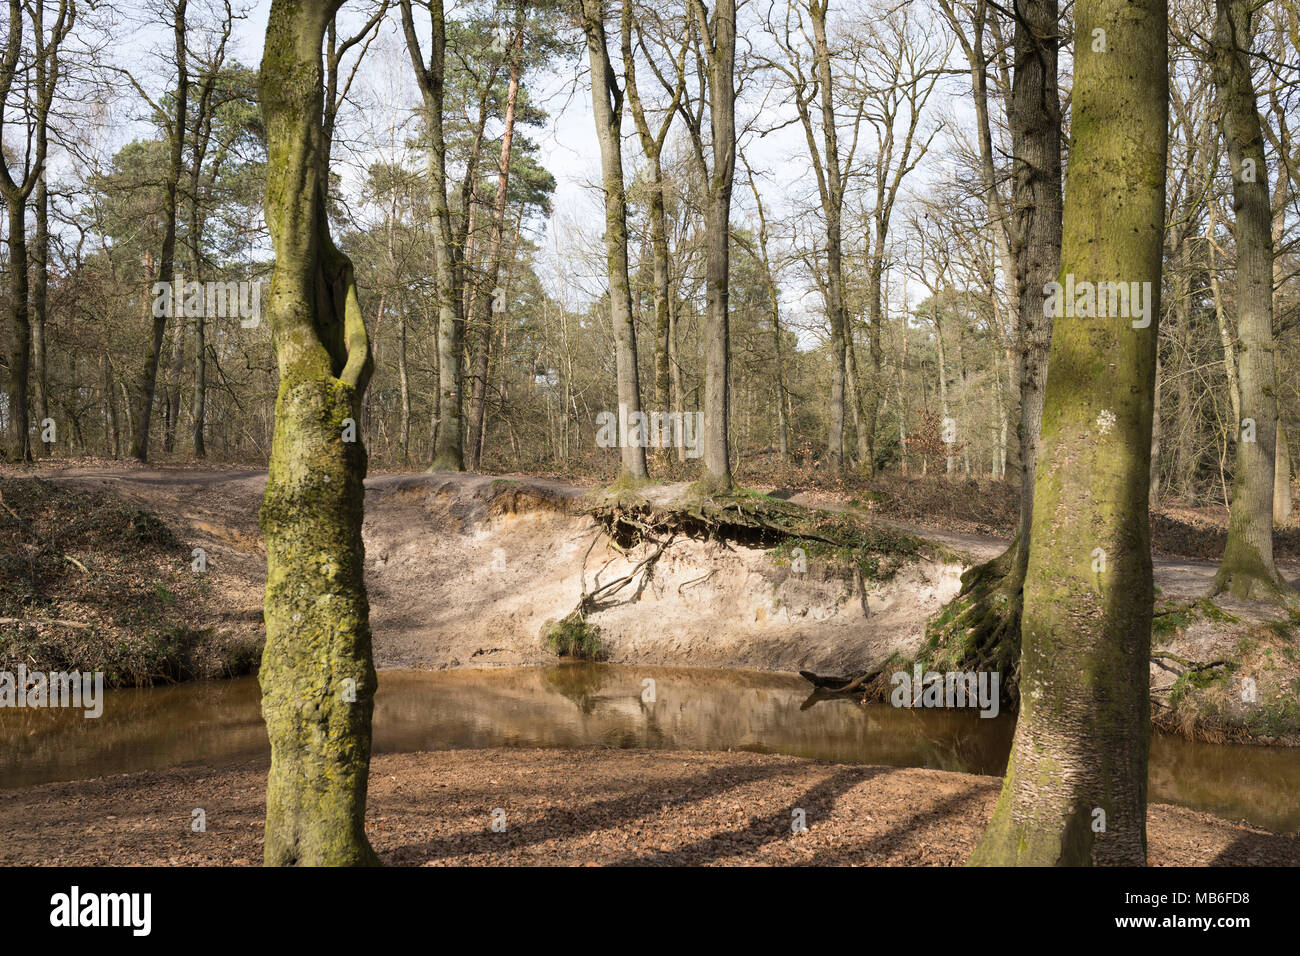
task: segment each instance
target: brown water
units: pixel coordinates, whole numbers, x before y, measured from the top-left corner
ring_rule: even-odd
[[[382,671],[375,709],[374,748],[377,753],[492,747],[600,747],[711,750],[739,749],[837,761],[919,767],[997,775],[1003,771],[1015,723],[1008,715],[984,720],[971,711],[904,709],[829,699],[807,707],[809,685],[792,675],[734,670],[567,664],[550,667],[439,671]],[[103,717],[85,720],[80,711],[0,709],[0,788],[193,764],[216,765],[264,755],[270,752],[260,714],[260,692],[254,678],[107,693]],[[1286,832],[1300,829],[1300,750],[1199,744],[1179,738],[1156,736],[1151,750],[1150,791],[1152,801],[1178,804]],[[654,680],[654,702],[643,701],[644,679]]]

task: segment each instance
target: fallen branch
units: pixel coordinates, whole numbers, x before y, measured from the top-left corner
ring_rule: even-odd
[[[1191,671],[1198,672],[1228,665],[1230,662],[1226,660],[1221,660],[1205,663],[1196,662],[1171,653],[1163,652],[1153,652],[1150,656],[1152,661],[1167,659],[1183,666]]]

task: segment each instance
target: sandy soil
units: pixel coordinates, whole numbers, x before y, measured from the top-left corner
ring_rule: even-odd
[[[554,480],[457,474],[379,474],[368,479],[364,535],[377,665],[433,668],[540,664],[555,659],[542,635],[578,605],[584,565],[588,586],[625,575],[641,555],[624,556],[608,547],[588,518],[571,513],[584,488]],[[958,591],[961,564],[931,563],[906,567],[895,581],[860,594],[841,578],[811,568],[802,576],[783,572],[763,550],[681,539],[661,557],[651,580],[633,596],[632,586],[594,617],[614,662],[665,665],[730,666],[783,671],[851,672],[919,645],[927,619]],[[265,555],[256,518],[266,474],[256,470],[60,462],[44,464],[34,472],[72,487],[109,489],[162,517],[192,544],[206,549],[223,627],[260,629]],[[1205,594],[1216,567],[1211,561],[1157,558],[1155,578],[1164,598],[1186,600]],[[926,526],[876,518],[983,560],[1001,551],[1006,540],[964,527]],[[844,507],[836,497],[802,492],[792,499],[818,508]],[[1223,600],[1221,606],[1249,620],[1258,616],[1260,609]]]
[[[368,833],[385,864],[397,865],[961,865],[989,819],[1001,782],[996,778],[937,771],[824,763],[742,752],[712,753],[622,750],[476,750],[376,756],[371,767]],[[15,836],[0,843],[0,865],[253,865],[261,862],[266,765],[258,761],[227,769],[185,768],[0,792],[0,832]],[[1151,865],[1300,865],[1300,836],[1284,836],[1169,805],[1152,805],[1147,822]],[[808,832],[795,835],[791,826],[795,809],[803,810]],[[205,810],[206,832],[192,832],[194,809]],[[492,832],[493,810],[505,810],[505,832]]]
[[[542,664],[555,659],[543,635],[579,604],[584,577],[588,588],[626,576],[644,554],[615,551],[588,516],[575,513],[584,489],[552,480],[457,474],[387,474],[368,478],[364,530],[374,646],[377,666],[434,668]],[[598,626],[611,662],[665,665],[726,666],[785,671],[849,672],[920,644],[926,620],[959,590],[960,564],[940,561],[908,565],[893,581],[858,592],[853,583],[810,562],[808,573],[794,574],[774,562],[765,549],[678,538],[658,561],[650,578],[641,577],[588,619]],[[209,574],[221,597],[222,626],[255,628],[260,620],[266,558],[256,519],[266,474],[252,470],[80,465],[71,463],[40,470],[43,476],[70,487],[106,489],[157,514],[191,544],[207,550]]]

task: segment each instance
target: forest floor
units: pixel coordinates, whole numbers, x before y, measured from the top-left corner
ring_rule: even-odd
[[[372,760],[367,813],[367,833],[384,863],[393,865],[961,865],[988,823],[1001,783],[998,778],[932,770],[828,763],[743,752],[512,749],[446,751],[380,755]],[[266,764],[257,760],[228,768],[181,768],[0,791],[0,831],[25,837],[0,842],[0,865],[259,865],[262,857]],[[1300,835],[1282,835],[1183,808],[1156,804],[1148,809],[1149,864],[1168,866],[1300,865]],[[792,832],[795,811],[802,809],[808,832]],[[191,829],[194,809],[204,810],[206,830]],[[504,810],[505,832],[493,832],[494,811]]]

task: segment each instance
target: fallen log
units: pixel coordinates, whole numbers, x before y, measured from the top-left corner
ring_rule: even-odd
[[[852,694],[860,691],[870,682],[878,677],[883,671],[883,666],[872,671],[862,673],[854,677],[843,677],[820,675],[807,671],[799,671],[800,676],[811,683],[816,689],[835,694]]]

